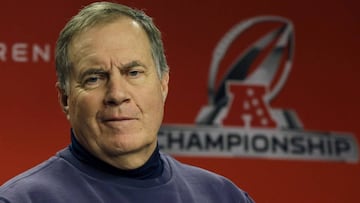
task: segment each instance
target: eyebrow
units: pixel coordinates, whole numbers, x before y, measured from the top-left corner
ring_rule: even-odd
[[[129,69],[137,66],[141,66],[147,68],[147,66],[141,62],[137,60],[134,60],[130,62],[122,65],[121,64],[120,69],[124,70],[128,70]]]
[[[95,74],[101,74],[108,73],[108,71],[103,68],[99,67],[90,68],[86,70],[85,71],[80,73],[80,75],[79,79],[82,80],[85,76]],[[124,64],[123,64],[119,67],[117,68],[119,68],[121,72],[126,71],[134,67],[141,66],[145,68],[147,68],[147,66],[138,60],[134,60],[128,63]]]

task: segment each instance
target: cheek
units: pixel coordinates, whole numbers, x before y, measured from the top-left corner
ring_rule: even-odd
[[[143,104],[143,108],[144,107],[146,108],[142,110],[147,114],[147,115],[152,122],[161,122],[163,114],[164,103],[163,96],[163,95],[160,89],[157,88],[157,89],[150,90],[146,96],[146,98],[144,97],[140,100]]]
[[[70,116],[70,120],[72,120],[72,123],[77,122],[82,122],[88,120],[96,115],[97,108],[96,107],[97,101],[95,96],[95,98],[88,96],[90,95],[83,94],[79,94],[77,95],[71,99],[69,107]]]

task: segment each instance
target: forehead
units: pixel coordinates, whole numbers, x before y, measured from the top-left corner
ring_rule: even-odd
[[[145,58],[151,56],[151,49],[148,37],[144,29],[139,23],[127,16],[122,16],[114,20],[92,26],[77,34],[72,40],[69,46],[69,57],[74,66],[80,61],[87,59],[103,58],[105,56],[119,59],[125,59],[131,57],[139,58],[143,57]]]

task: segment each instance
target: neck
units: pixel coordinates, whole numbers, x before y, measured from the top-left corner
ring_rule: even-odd
[[[102,171],[105,172],[120,176],[137,179],[142,179],[155,178],[161,175],[163,170],[163,163],[160,157],[159,149],[157,145],[155,145],[153,150],[149,154],[146,159],[137,159],[131,156],[125,156],[128,158],[123,158],[120,160],[105,161],[98,158],[85,149],[77,140],[73,133],[71,136],[71,142],[70,149],[72,153],[77,159]],[[120,167],[112,163],[122,163]]]

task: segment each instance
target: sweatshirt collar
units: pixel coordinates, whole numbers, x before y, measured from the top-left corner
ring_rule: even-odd
[[[106,172],[117,176],[129,178],[142,180],[147,179],[157,178],[162,174],[164,166],[163,167],[163,162],[160,157],[159,149],[158,145],[146,163],[142,166],[136,169],[128,170],[123,170],[115,167],[107,163],[96,157],[92,154],[79,143],[76,138],[73,131],[71,131],[71,143],[69,147],[71,152],[78,160],[87,164],[104,172]]]

